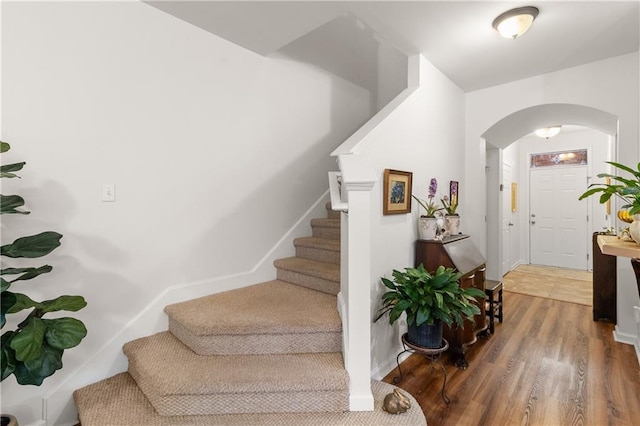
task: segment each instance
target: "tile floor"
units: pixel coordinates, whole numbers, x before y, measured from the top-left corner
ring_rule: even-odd
[[[503,277],[503,286],[505,291],[547,298],[592,306],[592,272],[586,271],[569,269],[535,265],[521,265]]]

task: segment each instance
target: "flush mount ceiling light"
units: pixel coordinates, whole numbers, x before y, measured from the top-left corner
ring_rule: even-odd
[[[535,130],[535,132],[536,136],[543,138],[548,139],[557,135],[561,130],[562,125],[556,125],[554,126],[553,126],[542,128]]]
[[[527,6],[525,7],[516,8],[503,13],[494,20],[493,26],[502,37],[515,39],[525,33],[529,28],[539,13],[539,9],[532,6]]]

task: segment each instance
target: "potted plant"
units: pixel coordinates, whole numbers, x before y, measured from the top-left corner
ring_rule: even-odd
[[[588,189],[578,198],[581,200],[596,194],[600,194],[599,201],[602,205],[615,195],[625,203],[620,208],[628,213],[618,214],[618,218],[628,223],[628,218],[630,215],[633,219],[629,228],[629,233],[635,242],[640,244],[640,162],[637,166],[637,170],[622,164],[615,162],[606,162],[614,167],[632,175],[632,177],[623,177],[614,175],[607,173],[601,173],[596,176],[600,178],[608,178],[608,183],[596,183],[589,185]]]
[[[77,311],[87,306],[84,298],[80,296],[63,295],[50,300],[38,302],[21,292],[16,292],[28,287],[24,282],[50,272],[53,268],[49,265],[35,267],[27,266],[14,267],[4,264],[1,272],[1,329],[7,325],[7,316],[23,313],[23,317],[10,322],[13,329],[3,332],[1,339],[1,381],[13,374],[20,385],[41,385],[44,379],[62,367],[62,357],[64,350],[77,346],[86,335],[87,331],[83,323],[77,319],[68,317],[42,318],[48,314],[63,311]],[[38,258],[48,254],[60,245],[61,234],[49,230],[35,235],[22,237],[0,247],[0,255],[9,258]],[[5,195],[1,194],[1,214],[13,214],[26,215],[30,213],[22,209],[25,203],[24,199],[18,195]],[[23,168],[25,162],[1,165],[0,169],[2,178],[17,178],[16,172]],[[10,144],[0,141],[0,152],[5,154],[10,148]]]
[[[455,200],[450,200],[449,196],[445,195],[441,199],[441,204],[443,205],[443,209],[446,211],[445,218],[445,226],[450,235],[457,235],[459,232],[460,221],[460,217],[457,212],[458,204]]]
[[[481,312],[476,298],[485,298],[484,292],[475,288],[462,288],[458,282],[462,274],[453,269],[441,265],[431,274],[421,263],[417,268],[407,268],[403,271],[393,270],[392,279],[381,277],[382,282],[389,290],[382,295],[382,305],[375,320],[379,320],[385,314],[389,313],[389,324],[393,324],[405,312],[409,331],[407,338],[410,343],[427,348],[438,348],[442,346],[442,324],[463,326],[464,320],[471,320]]]
[[[437,182],[436,178],[431,178],[428,190],[428,200],[423,200],[418,198],[412,194],[412,196],[425,210],[425,215],[420,215],[419,230],[419,235],[420,239],[427,240],[435,239],[438,229],[436,216],[442,209],[441,207],[437,206],[434,200],[437,192]]]

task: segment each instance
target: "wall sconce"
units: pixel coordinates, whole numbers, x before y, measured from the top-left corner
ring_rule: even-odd
[[[557,135],[561,130],[562,125],[556,125],[554,126],[553,126],[542,128],[535,130],[536,137],[537,136],[543,138],[548,139]]]
[[[493,26],[500,35],[506,38],[510,38],[515,39],[525,33],[529,29],[539,12],[538,8],[531,6],[516,8],[503,13],[493,21]]]

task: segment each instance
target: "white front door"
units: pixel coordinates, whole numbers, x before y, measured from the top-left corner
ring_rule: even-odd
[[[511,199],[511,166],[503,162],[502,171],[502,227],[502,273],[503,277],[510,270],[512,262],[511,259],[511,227],[513,226],[512,222]]]
[[[589,241],[587,227],[587,203],[579,202],[578,198],[584,190],[587,179],[587,166],[576,166],[568,167],[553,166],[530,170],[530,262],[534,264],[588,270],[588,261],[587,257]]]

